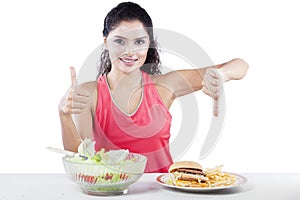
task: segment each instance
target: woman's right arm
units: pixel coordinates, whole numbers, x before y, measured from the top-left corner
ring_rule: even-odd
[[[72,85],[61,100],[58,107],[59,111],[59,115],[61,124],[62,137],[64,148],[65,149],[70,151],[77,152],[79,145],[84,138],[91,138],[93,129],[92,130],[94,108],[95,106],[95,98],[96,82],[90,82],[82,84],[77,86],[75,69],[72,66],[70,69],[71,75]]]

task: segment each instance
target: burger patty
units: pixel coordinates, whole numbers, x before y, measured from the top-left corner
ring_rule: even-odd
[[[197,174],[185,173],[176,171],[176,172],[173,173],[176,179],[180,180],[191,181],[195,181],[199,182],[199,180],[207,180],[207,177],[201,174]]]
[[[195,169],[183,168],[179,168],[175,170],[179,172],[184,172],[194,174],[199,174],[205,176],[206,175],[203,171]]]
[[[180,180],[189,181],[197,181],[197,183],[199,179],[194,178],[190,177],[180,177],[179,181]],[[201,179],[200,179],[201,181],[203,180]]]

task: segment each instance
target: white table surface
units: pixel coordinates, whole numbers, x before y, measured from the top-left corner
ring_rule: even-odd
[[[0,174],[0,200],[33,200],[37,199],[42,200],[70,200],[101,199],[133,199],[144,200],[148,199],[154,200],[161,199],[165,200],[194,199],[210,199],[239,200],[262,199],[266,200],[270,199],[295,200],[300,200],[300,174],[286,173],[279,174],[269,173],[247,173],[242,175],[248,179],[247,183],[238,188],[206,193],[189,193],[167,188],[156,182],[156,178],[161,174],[144,174],[141,179],[130,187],[128,193],[124,195],[114,196],[97,196],[87,195],[81,192],[80,188],[75,183],[71,182],[65,174]]]

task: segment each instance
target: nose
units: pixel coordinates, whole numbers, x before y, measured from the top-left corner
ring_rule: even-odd
[[[132,52],[134,51],[126,51],[124,54],[129,57],[132,57],[134,53]]]
[[[124,53],[125,55],[130,57],[133,56],[134,52],[133,48],[129,45],[128,46],[125,51]]]
[[[136,50],[134,44],[128,44],[126,47],[124,54],[127,56],[132,57],[134,54]]]

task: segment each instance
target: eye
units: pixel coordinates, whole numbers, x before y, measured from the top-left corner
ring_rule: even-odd
[[[115,39],[114,42],[115,43],[119,45],[124,45],[125,43],[125,41],[121,39]]]
[[[137,39],[139,40],[136,40],[135,44],[140,45],[142,45],[146,43],[146,41],[142,39]]]

